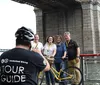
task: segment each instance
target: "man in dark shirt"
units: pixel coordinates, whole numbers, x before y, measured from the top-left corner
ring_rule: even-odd
[[[70,32],[65,32],[64,35],[66,48],[67,48],[68,62],[68,66],[74,66],[80,68],[80,57],[79,59],[80,55],[80,48],[76,42],[71,39]],[[80,78],[78,72],[77,75],[78,73],[77,78],[77,82],[79,78]],[[72,85],[78,85],[76,83]]]
[[[5,52],[2,55],[1,53],[0,60],[0,85],[37,85],[37,80],[38,82],[37,76],[38,78],[38,73],[43,70],[46,71],[50,70],[50,67],[48,62],[43,56],[38,53],[31,51],[30,50],[31,46],[31,42],[34,38],[33,39],[34,34],[33,34],[32,30],[25,28],[27,27],[22,27],[20,28],[19,28],[15,34],[16,40],[16,47],[10,50]]]

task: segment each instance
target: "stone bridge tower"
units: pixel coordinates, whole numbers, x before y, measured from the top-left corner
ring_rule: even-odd
[[[37,32],[40,36],[41,41],[45,42],[43,41],[45,40],[47,36],[52,35],[61,34],[62,36],[65,31],[70,31],[73,39],[77,41],[80,45],[82,54],[83,53],[96,53],[100,52],[100,0],[12,0],[14,1],[18,1],[20,3],[25,3],[34,6],[35,8],[34,10],[36,14],[36,24]]]

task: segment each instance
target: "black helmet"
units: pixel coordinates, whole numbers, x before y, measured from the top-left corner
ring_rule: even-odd
[[[34,34],[31,29],[27,29],[26,27],[22,27],[20,28],[19,28],[15,34],[15,36],[17,39],[18,40],[29,42],[33,40],[34,38]]]

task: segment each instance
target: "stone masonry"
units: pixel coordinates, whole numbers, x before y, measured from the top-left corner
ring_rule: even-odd
[[[81,4],[76,6],[76,5],[69,8],[70,9],[62,10],[60,9],[56,11],[51,11],[47,12],[40,10],[42,9],[35,8],[34,10],[36,14],[37,32],[38,33],[39,33],[41,41],[44,43],[45,43],[45,40],[47,36],[51,35],[55,35],[59,34],[64,35],[62,34],[66,31],[70,31],[73,39],[77,41],[79,44],[81,48],[81,53],[99,53],[100,51],[100,0],[77,0],[75,1],[81,2],[79,3]]]

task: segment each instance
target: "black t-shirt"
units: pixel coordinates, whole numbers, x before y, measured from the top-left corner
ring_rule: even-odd
[[[44,60],[39,54],[32,51],[27,50],[20,48],[15,48],[13,49],[3,53],[0,57],[0,85],[37,85],[37,79],[38,73],[46,67],[46,62],[45,64]]]
[[[67,53],[69,61],[70,60],[72,60],[76,58],[77,56],[77,48],[79,47],[77,43],[75,41],[71,40],[70,41],[68,44],[66,42]]]

